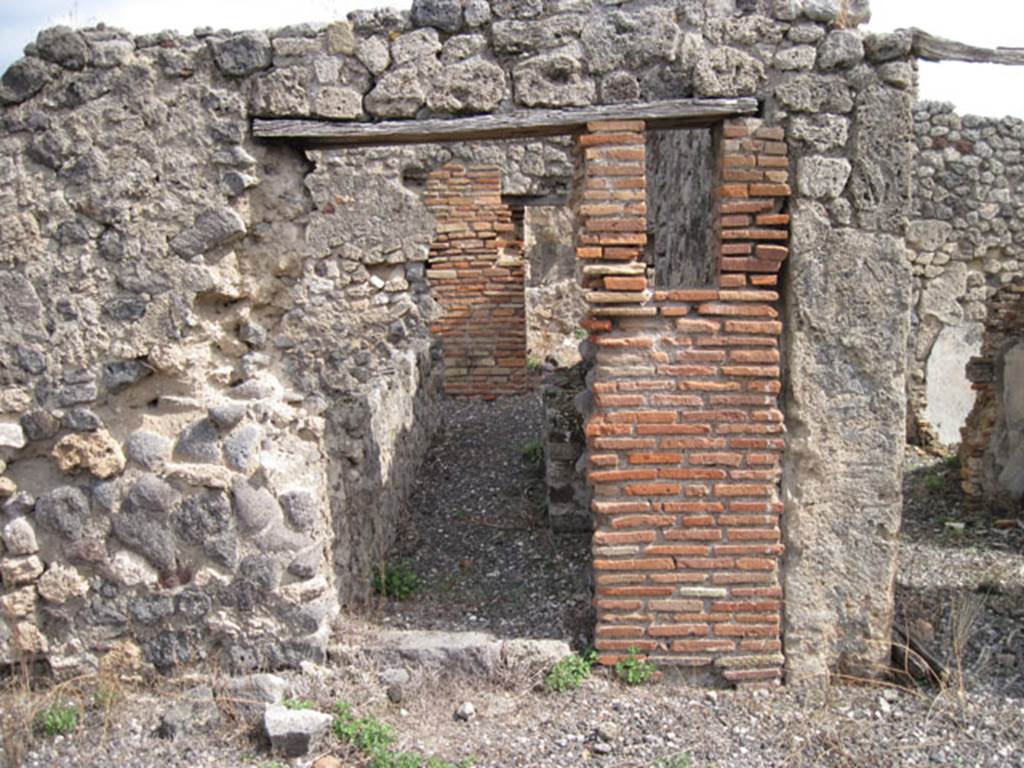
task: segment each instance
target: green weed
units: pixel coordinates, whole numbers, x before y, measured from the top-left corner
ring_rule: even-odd
[[[48,736],[68,735],[74,731],[77,726],[79,713],[76,705],[55,703],[43,709],[38,713],[36,721],[41,731]]]
[[[589,676],[597,657],[595,651],[590,651],[582,655],[573,653],[561,659],[554,665],[545,678],[544,683],[548,689],[557,692],[578,689],[583,680]]]
[[[540,440],[535,439],[526,443],[523,447],[521,452],[524,462],[532,466],[537,467],[541,465],[543,461],[544,453],[543,445]]]
[[[314,708],[314,702],[304,699],[287,698],[281,703],[285,708],[291,710],[306,710]]]
[[[640,657],[636,648],[629,648],[629,656],[618,661],[614,668],[616,676],[622,681],[629,685],[640,685],[648,682],[656,671],[655,665]]]
[[[396,563],[383,563],[375,570],[373,578],[373,588],[376,593],[392,599],[405,600],[412,596],[419,587],[418,578],[407,563],[400,562]]]
[[[391,749],[396,740],[394,728],[371,717],[356,718],[348,702],[338,702],[334,708],[333,732],[340,740],[353,746],[364,754],[368,760],[365,764],[368,768],[472,768],[472,761],[467,759],[454,763],[435,757],[428,758],[416,753],[395,750]]]

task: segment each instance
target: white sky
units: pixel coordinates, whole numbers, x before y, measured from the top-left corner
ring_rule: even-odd
[[[139,33],[173,29],[188,32],[198,26],[239,29],[266,29],[306,21],[326,21],[345,17],[352,8],[386,5],[408,7],[412,0],[276,0],[272,2],[245,0],[0,0],[0,71],[10,64],[40,29],[60,23],[83,27],[101,21]],[[870,29],[880,31],[915,25],[932,33],[975,45],[1024,47],[1024,0],[874,0]],[[1024,117],[1024,67],[947,63],[935,64],[921,63],[921,98],[955,102],[961,112],[999,116],[1009,114]]]

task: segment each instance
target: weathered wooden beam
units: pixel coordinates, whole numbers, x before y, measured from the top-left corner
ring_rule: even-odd
[[[1024,62],[1024,48],[988,48],[973,46],[932,35],[920,29],[912,28],[913,40],[912,51],[917,58],[934,62],[955,61],[1023,66]]]
[[[445,142],[488,139],[511,139],[523,137],[573,134],[582,132],[588,122],[604,120],[642,120],[654,128],[708,127],[726,118],[757,113],[759,103],[753,98],[732,98],[728,99],[688,99],[641,103],[608,105],[588,108],[551,110],[523,110],[518,112],[457,118],[368,122],[348,122],[320,119],[254,118],[253,135],[257,138],[295,141],[312,145],[378,145]]]

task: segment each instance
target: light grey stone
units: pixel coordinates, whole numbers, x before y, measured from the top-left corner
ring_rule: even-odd
[[[278,675],[262,673],[231,678],[225,681],[218,692],[218,697],[224,706],[245,723],[254,724],[260,722],[267,704],[282,704],[289,690],[289,682]]]
[[[272,62],[272,49],[270,41],[265,33],[249,31],[232,35],[222,40],[211,40],[210,44],[217,67],[226,75],[237,77],[244,77],[270,67]]]
[[[444,66],[439,81],[434,84],[427,99],[427,104],[433,111],[455,114],[471,114],[492,112],[500,105],[506,95],[506,80],[504,71],[496,65],[480,58],[472,58]]]
[[[488,23],[491,19],[491,9],[488,0],[466,0],[463,11],[465,22],[469,27],[474,28],[482,26]]]
[[[426,102],[426,91],[418,69],[414,64],[407,65],[390,70],[379,79],[375,87],[364,99],[364,105],[368,113],[378,117],[391,118],[414,117],[416,113]]]
[[[804,145],[815,152],[825,152],[844,147],[847,143],[849,131],[849,120],[839,115],[821,114],[817,115],[795,115],[791,121],[788,136],[789,140],[797,144]]]
[[[913,67],[910,63],[900,61],[898,62],[890,62],[883,64],[878,67],[878,74],[882,82],[902,90],[907,90],[913,87],[915,80],[915,73]]]
[[[434,58],[441,51],[442,47],[437,31],[433,29],[420,29],[402,35],[393,40],[390,47],[392,61],[396,67],[425,58]]]
[[[488,44],[487,38],[479,34],[464,34],[451,37],[444,43],[441,55],[441,63],[449,64],[465,60],[482,53],[486,51]]]
[[[945,245],[953,231],[953,226],[951,222],[935,219],[921,219],[908,222],[906,238],[909,245],[923,251],[938,251]]]
[[[817,199],[831,200],[841,196],[851,172],[851,165],[849,161],[843,158],[836,158],[816,156],[799,158],[797,169],[797,183],[800,194]]]
[[[355,52],[356,57],[373,75],[380,75],[386,71],[390,63],[390,51],[388,46],[379,36],[360,40]]]
[[[879,85],[869,87],[858,94],[851,138],[857,151],[852,157],[853,170],[850,182],[850,198],[857,212],[857,220],[862,227],[902,235],[905,229],[906,214],[911,202],[912,143],[911,96],[905,92]]]
[[[315,750],[317,746],[326,735],[333,720],[333,716],[312,710],[292,710],[277,704],[266,705],[263,720],[264,728],[270,741],[272,754],[286,758],[301,757]]]
[[[823,111],[844,114],[851,111],[854,103],[849,86],[840,80],[833,78],[825,78],[809,74],[804,74],[785,81],[778,85],[775,92],[780,104],[788,111],[800,113],[818,113]]]
[[[495,22],[492,26],[492,45],[497,54],[531,54],[577,43],[587,18],[580,14],[567,14],[546,20],[504,20]]]
[[[864,57],[864,47],[861,37],[856,31],[844,29],[837,29],[829,33],[818,49],[817,67],[822,70],[849,69],[860,63]]]
[[[2,538],[7,552],[12,555],[30,555],[38,552],[38,545],[34,528],[29,520],[25,517],[17,517],[5,524],[2,529]]]
[[[656,62],[671,62],[675,60],[680,33],[673,8],[652,6],[634,12],[616,11],[609,14],[594,14],[583,28],[581,39],[589,71],[593,74],[603,74],[619,69],[639,71]]]
[[[958,324],[963,318],[963,308],[960,301],[967,289],[967,266],[960,262],[951,265],[935,278],[927,282],[920,294],[918,313],[923,319],[932,318],[942,324],[947,325]]]
[[[593,80],[586,76],[581,62],[582,50],[575,44],[525,60],[513,69],[514,90],[516,101],[528,107],[551,107],[586,106],[595,102],[596,88]]]
[[[698,59],[694,71],[694,86],[698,95],[709,97],[747,96],[755,94],[766,77],[764,65],[757,59],[745,51],[730,47],[717,47],[711,49]]]
[[[362,94],[354,89],[345,87],[322,87],[316,94],[313,111],[318,116],[336,119],[356,119],[362,115]]]
[[[817,49],[812,46],[804,45],[781,50],[776,53],[773,62],[778,69],[785,71],[797,71],[813,69],[817,58]]]
[[[16,422],[0,422],[0,449],[4,449],[19,450],[25,447],[27,443],[26,437],[21,425]]]
[[[788,523],[784,534],[788,557],[783,579],[788,608],[785,635],[787,679],[794,684],[826,684],[833,668],[868,677],[885,668],[890,653],[893,594],[901,510],[902,461],[906,411],[906,352],[910,326],[911,274],[903,243],[894,237],[847,229],[833,230],[820,206],[802,201],[795,206],[786,310],[792,376],[786,404],[789,441],[782,491]],[[851,291],[850,286],[871,284],[872,291]]]
[[[253,114],[257,116],[296,117],[308,116],[310,112],[309,99],[307,88],[308,71],[302,67],[283,67],[262,73],[251,80],[250,105]]]

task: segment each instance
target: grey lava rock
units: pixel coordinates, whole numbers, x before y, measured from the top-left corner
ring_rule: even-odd
[[[236,567],[238,560],[238,544],[230,502],[225,492],[212,490],[207,490],[183,500],[172,515],[174,530],[180,538],[201,548],[218,563],[230,568]]]
[[[209,686],[199,686],[186,692],[162,714],[156,733],[161,738],[175,740],[181,737],[193,737],[212,733],[221,723],[221,714],[212,690]]]
[[[192,463],[220,463],[222,459],[222,453],[219,434],[215,425],[210,419],[204,418],[192,423],[180,434],[175,446],[173,455],[176,460]]]
[[[85,492],[74,486],[61,486],[44,494],[38,499],[35,509],[35,518],[45,527],[61,535],[70,541],[77,541],[84,535],[85,522],[89,514],[89,502]]]
[[[289,523],[292,527],[301,532],[308,531],[314,526],[319,514],[319,509],[316,498],[313,494],[305,490],[292,490],[281,494],[278,499]]]
[[[150,471],[159,471],[170,459],[173,447],[171,441],[162,435],[142,430],[131,433],[126,441],[125,446],[125,453],[128,459]]]
[[[171,249],[183,258],[191,258],[199,256],[215,248],[229,243],[245,235],[247,231],[246,225],[238,213],[228,207],[209,210],[197,217],[193,225],[181,231],[170,240]]]
[[[30,98],[40,91],[50,80],[52,75],[49,66],[38,58],[28,57],[14,62],[4,73],[0,82],[0,101],[12,104],[20,103]]]
[[[263,719],[265,731],[270,741],[272,753],[278,756],[288,758],[304,756],[313,750],[318,742],[326,735],[333,720],[331,715],[311,710],[292,710],[276,704],[266,706]]]
[[[262,438],[262,430],[257,424],[246,424],[235,430],[224,442],[224,455],[226,464],[232,469],[249,476],[257,468]]]
[[[224,74],[236,77],[243,77],[270,67],[272,63],[272,51],[271,42],[264,32],[249,31],[233,35],[223,40],[213,40],[210,44],[216,64]]]
[[[432,27],[447,32],[456,32],[462,27],[462,0],[413,0],[411,11],[411,15],[414,25]]]
[[[102,381],[105,387],[112,392],[118,392],[152,375],[154,369],[141,360],[133,359],[131,360],[121,360],[111,361],[103,365]]]

